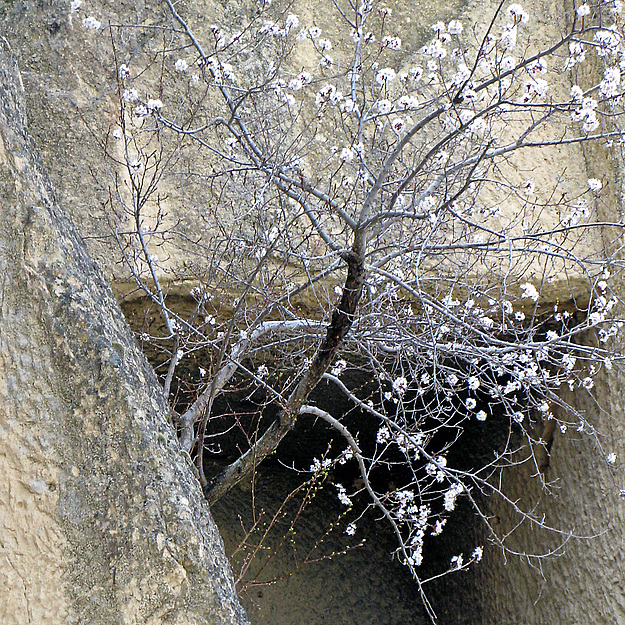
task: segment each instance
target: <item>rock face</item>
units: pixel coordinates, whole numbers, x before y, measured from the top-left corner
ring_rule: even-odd
[[[4,623],[111,623],[244,624],[248,622],[237,601],[221,541],[188,460],[180,452],[168,418],[168,408],[153,373],[138,348],[111,291],[60,206],[23,127],[20,75],[4,44],[0,57],[0,270],[1,277],[0,382],[0,610]]]

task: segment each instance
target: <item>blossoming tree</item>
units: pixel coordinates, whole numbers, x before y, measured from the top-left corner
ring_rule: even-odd
[[[491,524],[485,506],[487,496],[505,500],[524,522],[569,539],[569,528],[551,527],[542,516],[510,499],[500,484],[502,470],[528,462],[542,485],[555,430],[575,429],[594,439],[597,452],[610,465],[617,459],[584,414],[562,398],[561,387],[592,393],[596,372],[619,365],[611,343],[623,324],[613,316],[617,302],[610,285],[620,254],[615,233],[621,224],[608,205],[615,194],[608,172],[589,179],[567,171],[567,155],[585,143],[617,152],[621,144],[620,118],[623,21],[620,1],[577,5],[545,41],[532,36],[532,17],[518,4],[501,3],[483,25],[468,28],[461,18],[432,25],[429,41],[408,45],[392,32],[392,12],[372,0],[328,3],[338,25],[331,38],[313,22],[303,24],[290,2],[256,2],[248,19],[230,28],[214,26],[211,41],[199,41],[182,6],[166,0],[169,22],[163,27],[167,41],[147,69],[122,58],[118,65],[119,123],[102,143],[119,168],[110,199],[120,219],[115,233],[136,281],[162,311],[166,336],[143,335],[144,342],[159,345],[166,356],[163,383],[169,392],[181,364],[203,349],[210,353],[210,368],[200,370],[197,398],[175,417],[183,449],[193,453],[205,495],[211,503],[251,473],[305,414],[330,424],[345,444],[300,471],[329,472],[336,463],[353,463],[361,477],[354,492],[336,483],[339,500],[349,507],[357,496],[379,511],[396,535],[398,558],[410,569],[431,614],[420,574],[425,540],[440,535],[459,498],[466,498],[483,522],[490,540],[505,552],[508,539]],[[206,472],[207,439],[216,442],[216,398],[242,380],[264,399],[259,410],[276,416],[249,439],[249,448],[215,476]],[[182,316],[169,304],[156,248],[184,247],[199,283],[190,291],[197,304],[191,316]],[[180,199],[200,211],[206,231],[190,233],[167,223],[158,186],[167,178],[179,180]],[[319,407],[310,396],[320,383],[349,399],[375,426],[370,437],[349,429],[341,415]],[[497,445],[471,464],[449,462],[450,452],[464,441],[463,434],[490,424],[500,433]],[[482,544],[468,556],[457,555],[441,573],[463,569],[482,558]],[[370,383],[355,388],[345,371],[368,371]],[[160,93],[148,93],[146,76],[158,68]],[[402,483],[389,487],[385,475],[399,467]],[[86,14],[84,28],[99,31],[102,22]],[[359,519],[353,518],[345,531],[356,533]]]

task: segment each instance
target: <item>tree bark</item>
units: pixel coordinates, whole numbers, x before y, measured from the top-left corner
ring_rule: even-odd
[[[352,326],[362,294],[366,273],[364,262],[364,250],[355,244],[355,251],[351,251],[347,258],[348,269],[340,301],[333,313],[324,338],[321,342],[309,366],[303,374],[288,400],[287,404],[280,412],[277,418],[254,444],[251,448],[204,485],[203,491],[207,500],[212,504],[243,480],[249,478],[260,462],[276,450],[283,439],[294,427],[303,405],[328,369],[336,353]]]
[[[109,288],[59,204],[28,139],[20,102],[21,78],[5,49],[0,48],[0,614],[5,625],[31,623],[107,623],[246,624],[247,619],[237,600],[221,541],[187,455],[181,452],[168,418],[168,407],[151,368],[143,357]]]

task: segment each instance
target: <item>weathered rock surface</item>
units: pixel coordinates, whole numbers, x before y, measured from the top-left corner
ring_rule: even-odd
[[[247,620],[237,601],[222,543],[187,458],[181,453],[168,419],[168,408],[153,373],[136,344],[111,291],[58,202],[23,127],[20,76],[3,43],[0,53],[0,492],[0,616],[7,625],[29,623],[107,623],[246,624]]]

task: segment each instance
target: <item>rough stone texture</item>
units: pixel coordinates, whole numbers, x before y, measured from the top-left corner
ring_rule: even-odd
[[[602,458],[595,441],[585,435],[570,430],[564,435],[557,431],[545,477],[554,483],[553,496],[541,492],[532,467],[528,465],[507,475],[504,484],[510,497],[526,508],[539,500],[538,513],[545,513],[545,522],[584,538],[571,538],[557,556],[532,561],[530,565],[526,559],[511,557],[506,564],[496,550],[487,550],[484,565],[477,571],[478,585],[483,591],[476,596],[484,615],[483,624],[514,623],[533,624],[556,623],[613,625],[625,623],[625,585],[623,576],[625,557],[623,530],[625,523],[625,503],[618,491],[625,486],[622,464],[611,470]],[[580,391],[571,400],[601,432],[599,439],[606,452],[615,451],[620,459],[625,453],[623,416],[625,409],[622,396],[622,373],[611,373],[596,380],[603,404],[601,409]],[[545,553],[558,547],[562,539],[524,523],[511,537],[507,544],[521,553]],[[510,530],[518,521],[505,503],[493,501],[490,510],[500,531]]]
[[[24,131],[19,102],[20,77],[5,48],[0,53],[0,398],[0,613],[4,623],[102,623],[243,624],[248,622],[236,599],[222,544],[187,458],[182,455],[167,419],[168,408],[152,371],[139,350],[107,284],[57,202],[51,186],[33,155],[34,149]]]
[[[16,0],[0,9],[0,33],[7,37],[15,51],[26,86],[25,98],[31,133],[41,151],[43,162],[89,249],[119,293],[135,288],[112,237],[109,221],[116,221],[115,213],[106,204],[114,173],[99,144],[111,133],[118,120],[116,67],[127,62],[136,71],[148,67],[141,80],[150,97],[161,97],[159,54],[163,46],[163,35],[171,25],[171,18],[159,2],[103,0],[84,2],[79,12],[73,14],[67,0]],[[385,3],[393,9],[391,28],[401,36],[406,49],[416,49],[431,36],[430,23],[460,17],[481,33],[498,7],[496,0],[456,0],[452,2],[391,0]],[[558,178],[558,191],[575,195],[585,189],[586,171],[582,150],[577,146],[543,148],[512,155],[506,176],[516,185],[531,177],[538,188],[537,205],[549,197]],[[211,203],[211,195],[205,184],[195,188],[192,179],[187,180],[183,199],[177,175],[162,177],[159,206],[166,215],[165,223],[204,241],[210,241],[202,209]],[[211,41],[210,25],[217,24],[229,31],[246,22],[257,4],[254,0],[190,2],[180,3],[179,8],[204,45]],[[550,302],[570,300],[572,290],[583,305],[587,290],[587,281],[577,267],[565,269],[557,263],[548,271],[549,284],[542,293]],[[184,278],[193,278],[194,255],[183,241],[167,242],[157,250],[164,280],[172,281],[171,290]],[[533,44],[558,37],[565,24],[560,6],[541,0],[532,0]],[[305,2],[298,0],[289,9],[299,15],[302,24],[317,24],[335,44],[334,55],[340,55],[340,42],[349,39],[348,33],[339,31],[339,23],[332,11],[315,11]],[[314,69],[317,63],[302,46],[293,59],[298,68]],[[82,28],[82,18],[91,14],[112,27],[95,32]],[[506,223],[519,209],[518,201],[509,196],[502,207],[501,224]],[[581,258],[597,248],[598,238],[592,235],[575,244]],[[166,115],[172,113],[181,94],[165,87],[163,95]],[[552,225],[557,218],[557,211],[547,210],[527,216]],[[501,200],[501,188],[486,189],[483,196],[485,204],[498,204]],[[541,280],[545,267],[539,262],[526,271],[525,279]],[[476,281],[496,270],[502,260],[477,270]],[[125,29],[120,42],[118,25],[150,25],[150,29]],[[187,167],[198,171],[198,162],[206,161],[206,152],[193,161]],[[153,216],[157,210],[155,201],[146,205],[145,214]],[[425,266],[440,273],[438,258]],[[169,72],[164,81],[174,80]],[[554,137],[560,131],[552,126]],[[569,85],[561,86],[568,93]]]

